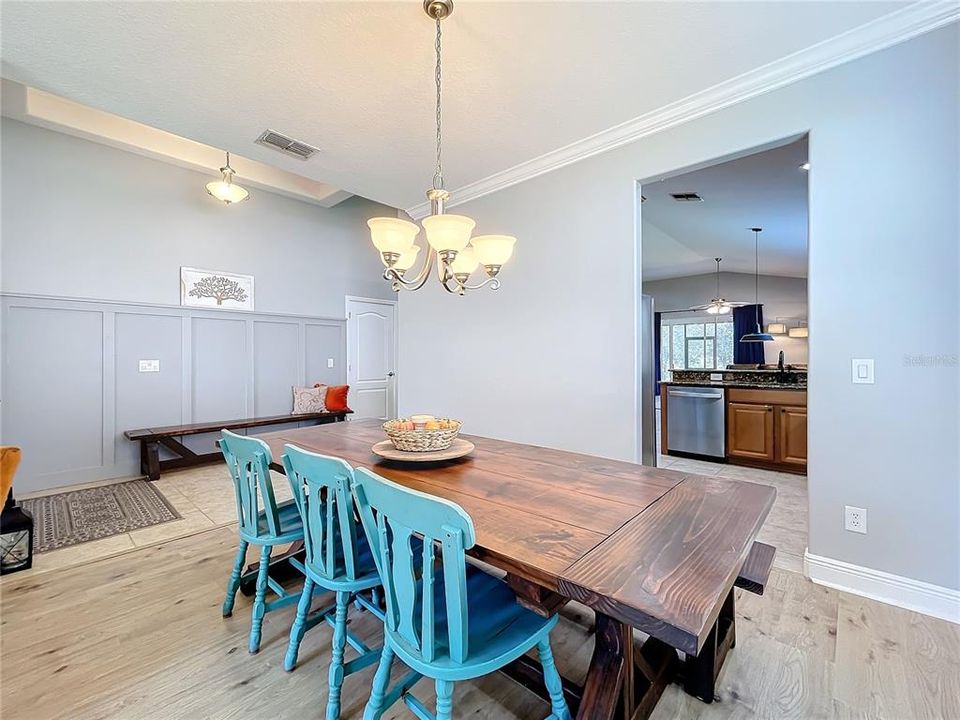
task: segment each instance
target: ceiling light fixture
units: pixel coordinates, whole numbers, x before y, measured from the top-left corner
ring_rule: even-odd
[[[220,169],[222,176],[221,180],[211,182],[206,184],[206,190],[209,194],[227,205],[243,201],[249,198],[249,192],[241,186],[234,183],[233,179],[235,172],[230,165],[230,155],[228,151],[226,154],[226,165]]]
[[[436,25],[436,60],[435,73],[436,95],[436,166],[432,187],[426,194],[431,204],[431,214],[421,221],[430,248],[421,269],[414,278],[407,280],[404,274],[413,267],[420,249],[414,242],[421,229],[415,224],[398,218],[381,217],[368,220],[372,242],[380,253],[385,269],[383,278],[392,282],[393,290],[398,292],[402,289],[415,291],[424,286],[436,260],[439,282],[446,291],[463,296],[465,291],[478,289],[488,285],[495,290],[499,287],[498,273],[512,255],[516,238],[505,235],[470,236],[476,224],[470,217],[444,213],[444,205],[451,195],[444,188],[442,169],[442,106],[441,21],[453,12],[453,0],[424,0],[423,9]],[[469,284],[469,277],[481,264],[488,278],[474,285]]]
[[[776,318],[776,322],[769,323],[766,328],[768,333],[774,335],[783,335],[787,333],[787,327],[785,323],[781,322],[780,318]]]
[[[755,332],[745,334],[740,338],[739,342],[769,342],[774,341],[774,337],[768,332],[763,332],[760,322],[759,293],[759,235],[762,230],[760,227],[749,228],[755,235],[755,297],[756,325]]]
[[[700,311],[704,311],[712,315],[723,315],[730,314],[734,307],[740,307],[749,304],[745,302],[727,301],[720,296],[720,264],[723,258],[715,257],[716,267],[716,295],[708,304],[692,307],[691,310]]]

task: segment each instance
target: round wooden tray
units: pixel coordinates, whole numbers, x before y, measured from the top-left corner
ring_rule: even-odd
[[[372,448],[373,453],[383,458],[396,461],[419,463],[444,461],[459,458],[470,454],[475,448],[474,443],[457,437],[448,449],[438,451],[418,452],[401,451],[396,448],[389,439],[376,443]]]

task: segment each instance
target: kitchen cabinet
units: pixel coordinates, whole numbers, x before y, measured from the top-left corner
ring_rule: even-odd
[[[729,463],[749,465],[791,472],[805,473],[807,461],[807,416],[805,391],[730,388],[727,395],[727,459]]]
[[[729,402],[727,416],[727,456],[772,462],[776,460],[775,449],[774,416],[773,405],[748,403]]]
[[[779,406],[776,421],[777,426],[776,439],[776,462],[805,467],[807,462],[807,416],[806,407]]]

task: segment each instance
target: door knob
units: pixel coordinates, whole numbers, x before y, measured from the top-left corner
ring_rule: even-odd
[[[395,375],[395,373],[391,371],[392,372],[388,372],[387,375],[389,377],[394,377]]]

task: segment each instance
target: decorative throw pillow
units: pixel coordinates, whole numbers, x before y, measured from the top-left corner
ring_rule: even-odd
[[[292,414],[300,414],[326,412],[325,400],[326,396],[326,386],[321,385],[312,388],[293,386],[293,407]]]
[[[349,389],[349,385],[342,385],[340,386],[328,386],[326,390],[325,405],[328,412],[350,412],[347,402]],[[320,384],[316,384],[316,388],[324,387]]]

